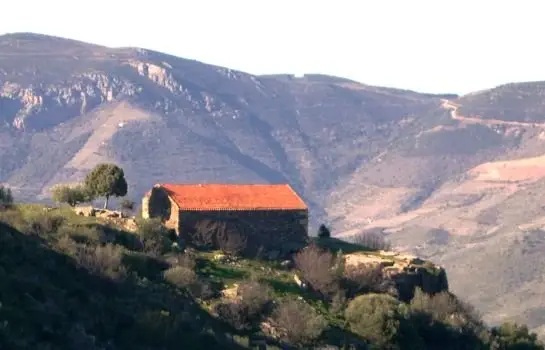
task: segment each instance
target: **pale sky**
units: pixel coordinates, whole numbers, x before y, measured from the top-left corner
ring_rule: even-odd
[[[426,92],[450,92],[463,94],[509,82],[545,80],[544,19],[545,2],[538,0],[456,0],[335,0],[277,0],[271,1],[249,0],[131,0],[33,0],[15,1],[1,0],[0,33],[31,32],[61,36],[109,46],[134,46],[147,48],[255,74],[286,73],[320,73],[350,78],[366,84],[403,88]]]

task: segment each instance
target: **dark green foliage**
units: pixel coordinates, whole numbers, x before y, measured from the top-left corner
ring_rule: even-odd
[[[320,238],[329,238],[331,237],[331,233],[329,229],[325,224],[321,224],[319,227],[318,231],[318,235],[316,235]]]
[[[490,335],[490,349],[505,350],[538,350],[543,349],[543,345],[538,342],[537,337],[535,333],[530,333],[528,329],[525,325],[521,325],[514,323],[503,323],[501,326],[492,328]]]
[[[92,238],[86,243],[77,243],[67,233],[77,229],[75,221],[80,220],[78,216],[67,217],[58,225],[48,226],[48,235],[35,235],[17,230],[12,226],[31,227],[31,223],[23,224],[28,214],[18,210],[9,210],[0,214],[0,348],[13,350],[34,349],[116,349],[120,350],[171,349],[219,349],[232,348],[227,343],[221,344],[210,334],[221,334],[223,327],[203,310],[186,294],[166,284],[153,283],[137,274],[128,274],[123,257],[128,253],[124,247],[110,243],[103,244]],[[29,216],[37,217],[38,213]]]
[[[10,207],[13,203],[13,196],[10,188],[0,185],[0,209]]]
[[[106,197],[104,208],[107,208],[108,202],[110,196],[126,196],[128,188],[123,169],[114,164],[99,164],[89,173],[85,179],[85,186],[89,192],[90,195],[94,197]]]
[[[52,190],[52,198],[54,202],[60,203],[64,203],[68,204],[73,207],[80,203],[89,202],[91,198],[88,192],[85,187],[80,185],[75,186],[61,185],[57,185]]]
[[[464,344],[465,348],[472,349],[487,349],[487,340],[481,337],[482,334],[486,334],[486,329],[481,321],[479,317],[471,307],[448,292],[443,292],[433,295],[423,293],[421,289],[417,288],[409,306],[409,320],[416,329],[420,338],[427,348],[440,349],[458,349],[460,344]]]
[[[383,294],[368,294],[357,297],[350,302],[345,312],[345,317],[352,331],[366,339],[371,343],[383,347],[392,344],[400,344],[403,334],[400,333],[401,325],[408,311],[407,306],[391,296]]]
[[[140,239],[144,252],[156,255],[160,255],[169,251],[172,245],[172,242],[169,238],[170,234],[169,230],[165,228],[160,219],[152,218],[154,219],[141,219],[137,221],[137,234]]]
[[[430,296],[417,289],[409,305],[382,290],[386,281],[373,269],[360,266],[361,272],[344,266],[341,251],[334,252],[313,244],[300,252],[298,266],[319,293],[299,288],[293,281],[293,270],[279,268],[281,263],[240,258],[220,260],[215,252],[199,251],[188,246],[183,253],[170,248],[169,231],[157,220],[140,220],[137,232],[125,232],[98,219],[78,216],[69,208],[46,209],[40,206],[15,205],[0,212],[0,349],[136,349],[217,349],[238,348],[230,334],[235,333],[246,339],[266,339],[267,346],[315,348],[329,344],[343,348],[425,350],[544,349],[525,326],[507,324],[490,329],[483,324],[472,308],[447,291]],[[232,299],[222,298],[220,291],[233,283],[239,284],[237,296]],[[333,240],[325,237],[320,243]]]

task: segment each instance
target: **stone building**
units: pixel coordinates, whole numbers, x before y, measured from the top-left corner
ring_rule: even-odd
[[[160,217],[167,227],[175,230],[178,236],[195,245],[217,248],[223,242],[231,240],[231,244],[236,244],[238,240],[244,240],[245,252],[251,254],[261,251],[280,254],[287,253],[289,249],[305,242],[308,236],[308,209],[303,201],[288,184],[272,185],[253,184],[247,185],[223,184],[157,184],[144,196],[142,204],[142,216],[145,218]]]

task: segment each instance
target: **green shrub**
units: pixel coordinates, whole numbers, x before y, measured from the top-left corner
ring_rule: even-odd
[[[62,225],[58,230],[58,235],[66,235],[70,237],[78,243],[89,244],[94,244],[107,243],[107,237],[105,231],[95,226],[83,225]]]
[[[137,234],[141,242],[143,251],[152,255],[160,255],[169,251],[172,245],[172,243],[169,237],[169,230],[165,228],[160,219],[154,218],[152,219],[142,219],[137,221]]]
[[[529,332],[527,326],[514,323],[503,323],[501,326],[492,328],[490,332],[491,338],[489,345],[491,349],[501,349],[514,350],[518,349],[531,350],[544,350],[544,344],[537,339],[537,335],[535,333]]]
[[[57,203],[64,203],[68,204],[73,207],[80,203],[89,202],[91,199],[85,187],[81,185],[69,186],[71,185],[58,185],[53,187],[51,191],[53,201]]]
[[[122,263],[124,253],[122,248],[116,245],[110,244],[94,246],[87,245],[78,246],[75,254],[75,258],[79,265],[83,267],[93,274],[115,280],[123,280],[127,275],[126,269]]]
[[[405,324],[405,317],[407,313],[407,307],[401,302],[390,295],[382,294],[365,294],[357,297],[350,302],[345,312],[345,317],[352,331],[366,339],[375,345],[383,347],[389,346],[393,344],[399,344],[403,338],[403,327]]]
[[[197,280],[196,274],[193,270],[183,266],[176,266],[171,268],[170,268],[163,273],[164,278],[169,282],[178,287],[183,288],[189,288],[195,284]]]
[[[288,343],[295,345],[309,345],[314,343],[320,336],[327,327],[327,322],[324,317],[316,312],[313,307],[300,300],[293,299],[282,302],[276,309],[273,314],[272,318],[277,328],[282,330],[281,338]]]
[[[10,207],[13,203],[13,196],[10,188],[0,185],[0,209],[5,209]]]
[[[331,237],[331,233],[328,227],[323,224],[322,223],[319,227],[317,236],[320,238],[329,238]]]
[[[0,221],[16,229],[21,232],[26,233],[30,231],[29,226],[23,215],[23,213],[15,208],[12,208],[4,211],[0,211]]]
[[[57,233],[60,228],[63,224],[65,220],[63,216],[48,213],[31,211],[25,215],[25,219],[27,223],[30,233],[37,235],[44,235]]]
[[[432,319],[449,325],[457,329],[481,330],[482,326],[482,322],[479,316],[474,309],[469,304],[465,303],[452,294],[446,291],[432,295],[423,292],[422,289],[417,287],[410,303],[410,311],[413,313],[422,313],[430,315]]]

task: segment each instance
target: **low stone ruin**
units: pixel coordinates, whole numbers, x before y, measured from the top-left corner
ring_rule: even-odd
[[[135,231],[137,227],[136,222],[134,217],[130,217],[124,213],[120,211],[109,210],[105,209],[95,208],[91,206],[78,206],[73,208],[74,212],[78,215],[88,217],[95,217],[110,221],[120,226],[129,231]]]
[[[91,206],[79,206],[74,208],[74,211],[77,215],[89,217],[112,218],[126,218],[129,217],[122,212],[118,211],[114,211],[105,209],[101,209],[95,208]]]

